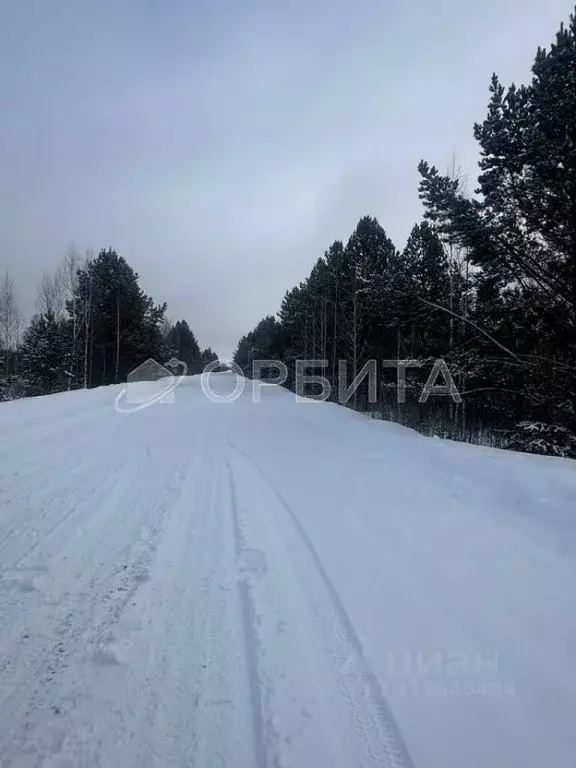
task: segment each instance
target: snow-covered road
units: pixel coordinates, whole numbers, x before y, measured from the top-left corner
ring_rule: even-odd
[[[198,377],[191,377],[177,390],[175,404],[159,404],[128,415],[114,411],[115,387],[0,404],[0,765],[21,768],[386,768],[574,768],[576,753],[576,462],[539,458],[428,439],[396,425],[375,422],[332,404],[296,403],[290,392],[267,386],[259,403],[252,403],[251,384],[233,404],[214,404],[203,394]],[[230,375],[212,376],[218,390],[231,390]]]

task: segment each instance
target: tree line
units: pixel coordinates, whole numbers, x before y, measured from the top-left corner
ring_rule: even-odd
[[[397,249],[375,217],[362,217],[346,244],[337,239],[314,264],[308,277],[285,294],[278,315],[266,317],[238,343],[234,361],[249,375],[255,359],[283,360],[289,370],[288,386],[294,386],[296,359],[319,359],[328,363],[320,373],[337,389],[339,360],[346,362],[350,382],[368,360],[419,360],[423,367],[406,370],[407,402],[397,403],[395,375],[382,370],[377,404],[367,402],[367,390],[361,386],[349,405],[453,438],[480,441],[533,452],[576,457],[576,15],[572,14],[567,25],[562,24],[551,47],[537,50],[530,84],[504,86],[493,74],[486,119],[473,127],[480,151],[478,183],[472,194],[455,164],[444,174],[423,160],[419,165],[419,195],[424,207],[423,220],[413,227],[404,249]],[[424,371],[436,360],[444,358],[463,400],[458,404],[446,398],[419,404],[414,393],[421,390]]]
[[[7,272],[0,281],[0,400],[9,400],[21,397],[43,395],[80,388],[91,388],[126,381],[128,374],[149,357],[161,363],[175,357],[186,364],[189,374],[201,372],[207,364],[218,358],[210,348],[202,350],[185,319],[174,324],[166,318],[167,304],[158,304],[139,287],[139,277],[126,260],[111,248],[101,250],[96,257],[90,250],[83,256],[72,246],[52,276],[45,272],[38,287],[37,311],[27,326],[17,305],[14,282]]]

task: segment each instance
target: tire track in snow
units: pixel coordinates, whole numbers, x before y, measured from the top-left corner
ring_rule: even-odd
[[[12,520],[0,528],[2,539],[0,546],[0,557],[6,568],[17,568],[19,564],[62,527],[71,523],[71,518],[81,516],[87,506],[92,505],[99,500],[105,501],[107,495],[114,487],[119,473],[116,464],[110,459],[102,466],[99,460],[92,459],[88,461],[83,457],[71,468],[64,465],[53,474],[48,482],[38,481],[38,487],[24,484],[22,475],[18,476],[21,484],[27,490],[20,495],[26,498],[24,509],[12,514]],[[17,494],[3,502],[9,511],[12,506],[18,506],[19,498]],[[63,476],[67,487],[62,495],[61,489]]]
[[[255,612],[249,581],[245,577],[238,580],[238,589],[243,625],[245,649],[254,738],[255,759],[257,768],[267,768],[268,764],[262,706],[261,687],[258,668],[258,649],[259,643],[256,625]],[[232,517],[236,554],[238,560],[240,560],[246,547],[240,525],[237,493],[231,466],[226,462],[229,483]]]
[[[158,768],[165,766],[255,767],[253,731],[242,617],[238,593],[234,535],[229,486],[220,452],[204,451],[193,467],[193,482],[187,482],[158,548],[150,578],[123,614],[109,649],[115,654],[119,665],[94,668],[83,688],[92,698],[81,705],[67,729],[72,733],[64,754],[75,767],[78,755],[100,755],[102,768]],[[93,729],[83,737],[73,737],[89,721]],[[99,740],[105,743],[97,753]]]
[[[367,747],[367,758],[372,766],[379,768],[384,765],[396,768],[414,768],[414,764],[378,679],[364,653],[362,645],[344,605],[301,521],[291,507],[251,458],[235,445],[230,444],[231,448],[246,462],[269,490],[291,526],[302,549],[316,572],[334,614],[328,618],[322,608],[322,601],[315,603],[312,598],[310,607],[315,615],[318,627],[326,642],[326,648],[338,671],[339,677],[338,684],[353,713],[355,727]],[[334,645],[343,645],[344,653],[335,654]],[[369,724],[372,719],[378,735],[377,740]]]
[[[86,585],[87,593],[68,593],[67,599],[58,603],[56,615],[50,616],[50,603],[39,604],[38,611],[49,611],[49,636],[41,638],[30,637],[28,652],[21,644],[17,653],[6,655],[0,666],[0,680],[4,689],[0,697],[3,709],[12,713],[11,723],[3,723],[0,732],[0,753],[35,754],[39,760],[48,759],[54,754],[53,746],[46,742],[46,719],[54,719],[54,731],[65,731],[65,718],[74,710],[75,702],[83,698],[81,668],[88,660],[98,664],[115,664],[115,659],[106,653],[107,638],[127,605],[147,578],[148,569],[171,510],[178,499],[190,466],[190,457],[185,457],[173,473],[170,482],[162,489],[150,510],[154,520],[143,519],[139,537],[130,543],[125,566],[117,565],[110,571],[103,562]],[[18,612],[11,628],[12,637],[26,636],[27,613]],[[117,520],[111,513],[105,520],[99,536],[103,540]],[[80,556],[75,569],[83,576],[84,557]],[[120,553],[112,548],[108,549],[109,558],[117,558]],[[26,670],[30,685],[24,685],[22,669]],[[11,679],[19,681],[17,686],[11,686]]]

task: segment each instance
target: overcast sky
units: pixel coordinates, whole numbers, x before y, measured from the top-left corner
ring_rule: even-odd
[[[336,238],[346,239],[362,215],[375,215],[399,248],[420,216],[417,164],[423,158],[445,170],[455,151],[463,168],[474,177],[477,159],[472,124],[485,116],[491,72],[496,71],[504,82],[527,82],[537,45],[549,46],[562,20],[567,20],[573,4],[556,0],[265,0],[0,0],[0,270],[7,267],[16,281],[21,308],[29,316],[34,310],[36,285],[44,269],[52,271],[71,241],[80,249],[113,246],[140,275],[142,288],[159,302],[166,301],[170,319],[187,318],[202,347],[210,345],[222,357],[230,357],[240,336],[266,314],[276,312],[285,291],[306,277],[313,262]]]

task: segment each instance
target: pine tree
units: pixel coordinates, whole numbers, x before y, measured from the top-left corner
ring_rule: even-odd
[[[52,311],[34,317],[25,333],[20,353],[21,357],[21,369],[27,388],[27,395],[44,395],[62,391],[68,388],[72,358],[71,349],[71,341],[72,327],[70,321],[62,317],[56,317]]]
[[[217,354],[209,347],[201,351],[200,356],[200,361],[199,372],[201,372],[210,364],[217,361],[219,359]]]
[[[189,375],[201,372],[203,365],[203,359],[200,348],[194,334],[185,320],[178,321],[170,330],[166,338],[170,349],[170,355],[175,357],[186,364]]]
[[[573,14],[567,27],[562,26],[551,48],[537,51],[530,85],[504,88],[494,74],[490,88],[491,98],[486,119],[473,130],[481,148],[479,199],[466,199],[460,192],[457,181],[439,175],[436,169],[423,162],[418,167],[422,176],[420,192],[429,216],[443,233],[470,250],[471,262],[486,275],[483,287],[497,289],[506,308],[501,324],[491,332],[478,324],[493,339],[493,353],[506,359],[500,365],[519,369],[513,377],[500,371],[495,378],[495,390],[504,382],[519,387],[518,392],[531,417],[576,430],[576,18]],[[484,300],[480,292],[477,304],[478,320],[482,320]]]
[[[164,356],[164,344],[160,328],[166,305],[158,305],[138,286],[138,274],[113,249],[101,250],[97,257],[78,272],[75,299],[77,306],[85,307],[86,323],[79,333],[77,349],[86,349],[88,360],[87,386],[97,386],[125,381],[129,373],[148,358],[162,360]],[[68,313],[72,311],[69,300]]]
[[[448,356],[450,323],[449,318],[439,307],[448,307],[450,292],[450,275],[448,262],[445,250],[440,238],[427,221],[413,227],[403,253],[404,266],[409,270],[410,281],[404,288],[405,294],[400,318],[410,324],[410,346],[413,356],[435,358]]]

